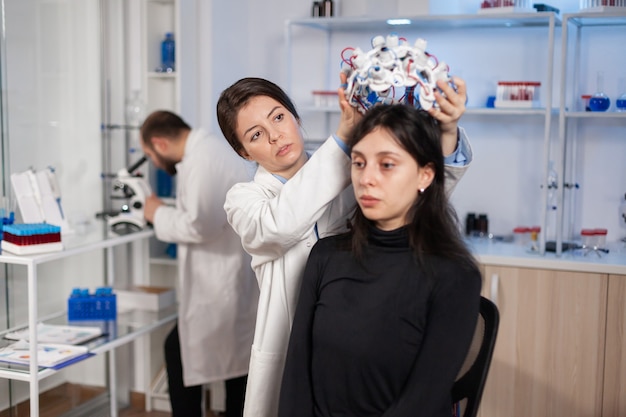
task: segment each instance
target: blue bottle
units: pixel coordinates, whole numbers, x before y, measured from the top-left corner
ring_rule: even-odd
[[[175,43],[173,33],[169,32],[165,34],[165,39],[161,43],[161,71],[166,72],[175,72]]]

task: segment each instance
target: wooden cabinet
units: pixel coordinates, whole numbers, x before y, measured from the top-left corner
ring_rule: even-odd
[[[585,417],[602,415],[605,353],[608,275],[603,274],[509,267],[498,267],[486,265],[484,269],[484,295],[496,302],[501,315],[498,338],[480,409],[481,416]],[[611,305],[615,316],[621,314],[621,325],[624,329],[624,306],[619,303],[620,295],[614,294]],[[612,286],[621,285],[621,300],[626,293],[626,278],[611,278]],[[622,380],[626,364],[622,364],[621,374],[613,377]],[[624,362],[625,350],[620,346],[621,356]],[[610,320],[612,326],[616,326],[618,320]],[[625,341],[622,330],[621,345]]]
[[[607,310],[605,364],[604,380],[603,417],[619,417],[626,416],[626,296],[626,275],[609,275],[608,282],[608,297]]]

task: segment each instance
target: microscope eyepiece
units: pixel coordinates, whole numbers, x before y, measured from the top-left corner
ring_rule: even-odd
[[[147,161],[147,156],[145,155],[140,158],[140,159],[130,166],[127,170],[128,173],[131,174],[137,169],[144,163]]]

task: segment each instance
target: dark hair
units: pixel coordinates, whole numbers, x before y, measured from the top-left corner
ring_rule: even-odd
[[[217,117],[219,125],[223,135],[234,150],[241,156],[243,147],[241,142],[236,134],[237,123],[237,119],[239,112],[252,98],[260,96],[267,96],[277,101],[283,106],[300,122],[300,117],[292,101],[289,97],[279,86],[268,80],[260,78],[254,78],[250,77],[241,79],[230,86],[221,93],[217,103]]]
[[[181,132],[191,130],[191,128],[181,117],[174,113],[166,110],[157,110],[150,114],[144,121],[140,130],[140,135],[144,144],[151,149],[153,148],[151,140],[154,137],[163,137],[171,139],[175,139],[179,137]]]
[[[434,172],[434,177],[430,186],[417,195],[412,206],[409,210],[407,228],[410,243],[419,264],[424,265],[425,255],[435,255],[450,259],[454,259],[472,267],[476,265],[473,257],[465,245],[460,233],[457,215],[448,200],[445,189],[444,161],[441,144],[441,131],[438,122],[424,110],[419,110],[404,104],[393,105],[378,105],[367,111],[363,118],[355,127],[347,142],[351,149],[364,137],[377,128],[382,128],[392,135],[400,146],[412,156],[420,167],[430,166]],[[371,223],[357,206],[353,221],[353,229],[352,246],[357,256],[362,253]]]

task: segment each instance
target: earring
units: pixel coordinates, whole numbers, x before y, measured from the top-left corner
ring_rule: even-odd
[[[423,188],[419,189],[419,194],[423,194],[425,190],[426,189]]]

